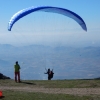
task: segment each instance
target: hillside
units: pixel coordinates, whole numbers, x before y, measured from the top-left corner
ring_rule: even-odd
[[[40,45],[32,45],[20,47],[16,47],[11,45],[3,44],[1,44],[0,47],[0,72],[12,78],[14,77],[13,71],[14,71],[13,65],[15,64],[15,61],[19,61],[19,63],[21,67],[21,78],[24,79],[43,79],[43,80],[47,79],[47,75],[44,74],[45,70],[46,67],[46,69],[49,68],[54,69],[55,74],[53,79],[73,79],[92,78],[96,78],[100,76],[100,66],[99,68],[100,62],[100,47],[87,47],[81,48],[69,47],[61,46],[55,47]]]
[[[4,75],[1,73],[0,74],[0,79],[9,79],[11,78]]]

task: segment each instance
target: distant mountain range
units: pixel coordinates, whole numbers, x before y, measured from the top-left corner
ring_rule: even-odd
[[[19,63],[21,67],[21,78],[24,79],[47,79],[47,75],[44,74],[45,70],[46,72],[45,67],[46,69],[49,68],[54,69],[55,74],[53,79],[72,79],[91,78],[95,78],[100,76],[100,47],[80,47],[80,48],[61,46],[54,47],[41,45],[31,45],[18,47],[7,44],[0,44],[0,72],[12,78],[14,78],[14,69],[13,67],[15,63],[15,61],[19,61]]]

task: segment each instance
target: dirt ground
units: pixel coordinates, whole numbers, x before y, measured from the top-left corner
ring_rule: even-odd
[[[5,90],[9,90],[20,91],[33,92],[41,92],[45,93],[58,94],[65,94],[78,95],[100,95],[100,88],[43,88],[39,87],[41,88],[37,87],[33,88],[29,87],[17,87],[9,86],[11,87],[5,86],[0,86],[0,88],[2,91]]]

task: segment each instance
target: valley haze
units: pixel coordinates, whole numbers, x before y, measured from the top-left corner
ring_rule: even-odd
[[[14,79],[14,65],[16,61],[18,61],[21,67],[21,79],[24,80],[47,80],[47,75],[43,73],[47,71],[44,69],[49,69],[47,68],[53,69],[55,74],[53,79],[90,79],[100,77],[100,47],[90,47],[92,46],[84,47],[76,47],[58,46],[53,47],[49,46],[39,45],[35,45],[21,46],[19,47],[8,44],[0,44],[0,73],[2,73],[12,79]]]

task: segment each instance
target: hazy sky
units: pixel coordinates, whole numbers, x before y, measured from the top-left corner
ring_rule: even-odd
[[[99,46],[100,44],[100,0],[0,0],[0,23],[0,43],[7,44],[19,45],[36,44],[56,45],[77,46]],[[9,21],[13,14],[14,14],[18,11],[31,6],[37,7],[38,6],[52,6],[65,8],[70,10],[76,13],[81,16],[84,20],[86,24],[87,28],[87,32],[86,32],[72,19],[59,14],[50,13],[42,12],[43,13],[39,12],[33,13],[24,17],[14,24],[14,25],[11,32],[10,32],[7,30],[8,24]]]

